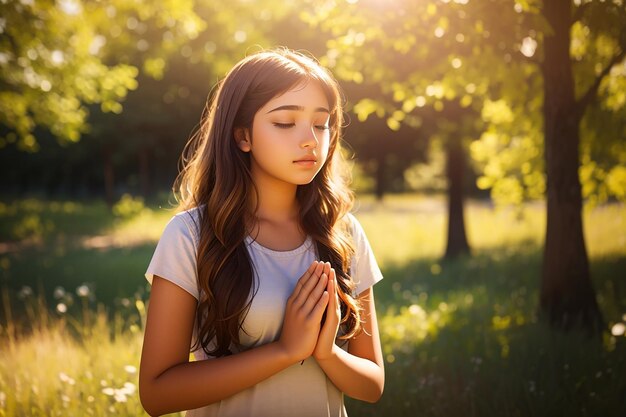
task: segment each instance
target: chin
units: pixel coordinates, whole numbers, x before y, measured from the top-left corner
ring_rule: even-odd
[[[296,185],[300,186],[304,186],[309,184],[312,183],[315,178],[316,177],[314,177],[307,179],[303,179],[299,181],[296,181]]]

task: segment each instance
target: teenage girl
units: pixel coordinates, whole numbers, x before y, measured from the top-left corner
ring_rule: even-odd
[[[360,223],[349,213],[354,199],[342,174],[341,133],[343,119],[341,96],[335,79],[311,57],[285,49],[256,53],[237,63],[221,83],[198,133],[190,141],[183,156],[184,166],[176,185],[181,211],[168,222],[145,275],[152,285],[140,367],[139,388],[142,405],[151,416],[191,409],[186,416],[304,416],[347,416],[342,395],[375,403],[383,393],[384,371],[372,286],[383,278]],[[190,349],[195,359],[190,362]]]

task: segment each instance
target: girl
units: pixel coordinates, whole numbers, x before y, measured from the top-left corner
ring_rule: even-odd
[[[191,409],[187,416],[346,416],[342,393],[371,403],[380,399],[384,384],[384,371],[372,287],[382,276],[361,226],[349,212],[353,198],[340,174],[342,113],[341,98],[336,80],[313,59],[286,49],[255,53],[238,63],[221,83],[199,131],[186,148],[185,165],[177,181],[181,212],[169,220],[145,275],[152,285],[141,363],[139,383],[142,405],[151,416]],[[189,361],[190,346],[196,361]]]

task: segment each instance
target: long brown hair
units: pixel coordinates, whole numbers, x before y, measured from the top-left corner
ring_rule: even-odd
[[[231,354],[231,345],[241,349],[239,332],[256,291],[252,264],[246,248],[247,223],[251,213],[246,212],[250,193],[256,193],[250,170],[250,154],[239,150],[234,139],[235,128],[251,128],[254,114],[271,99],[306,81],[315,80],[321,85],[330,105],[330,127],[331,135],[327,161],[310,184],[298,186],[296,194],[300,207],[300,223],[303,231],[315,241],[320,260],[329,261],[336,272],[341,306],[342,338],[349,339],[361,331],[360,306],[352,294],[355,285],[350,276],[349,264],[354,252],[346,216],[353,203],[353,195],[347,186],[347,177],[341,173],[343,166],[340,141],[343,121],[342,100],[338,84],[329,72],[320,66],[314,59],[297,52],[283,48],[254,54],[240,61],[218,85],[214,96],[206,110],[199,129],[186,146],[182,159],[183,165],[174,187],[180,211],[198,207],[200,216],[198,227],[197,268],[200,298],[197,310],[198,331],[194,349],[200,345],[209,356],[223,356]]]

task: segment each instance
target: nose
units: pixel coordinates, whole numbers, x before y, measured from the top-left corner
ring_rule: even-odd
[[[315,149],[318,145],[319,142],[317,138],[316,133],[313,126],[309,127],[311,128],[305,130],[303,138],[301,142],[301,147],[304,148],[310,148]]]

